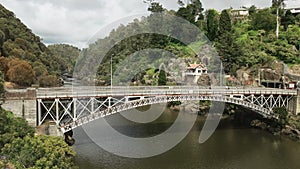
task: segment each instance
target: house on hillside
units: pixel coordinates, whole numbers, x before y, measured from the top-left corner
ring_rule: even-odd
[[[285,7],[283,8],[287,11],[288,10],[290,10],[293,15],[295,16],[299,14],[300,14],[300,4],[299,0],[290,0],[283,2],[285,3]]]
[[[206,74],[207,74],[207,69],[206,65],[202,63],[198,64],[194,63],[195,64],[189,64],[189,65],[186,70],[184,74],[184,76],[185,82],[190,83],[197,83],[198,80],[201,75]]]
[[[296,15],[300,14],[300,7],[295,7],[293,8],[289,8],[285,10],[290,10],[292,14],[296,16]]]
[[[231,12],[232,18],[235,20],[242,20],[248,17],[249,15],[249,11],[246,9],[243,8],[239,9],[232,9]]]

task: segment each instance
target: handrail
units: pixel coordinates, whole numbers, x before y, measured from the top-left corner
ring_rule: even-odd
[[[222,95],[240,95],[244,94],[265,95],[297,95],[297,90],[285,89],[263,88],[254,88],[236,87],[232,87],[220,86],[208,88],[209,87],[189,86],[120,86],[106,87],[100,86],[102,87],[96,86],[83,86],[81,87],[76,87],[54,88],[41,88],[37,90],[37,98],[55,98],[64,97],[68,98],[75,97],[93,97],[126,95],[130,96],[130,95],[134,96],[135,95],[143,96],[145,95],[149,96],[158,95],[178,95],[182,94],[201,95],[213,95],[217,94]]]

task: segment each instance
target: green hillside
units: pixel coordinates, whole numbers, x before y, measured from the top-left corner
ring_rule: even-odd
[[[234,15],[234,9],[228,9],[221,12],[211,9],[204,11],[200,0],[191,0],[189,4],[180,3],[177,11],[165,9],[160,3],[150,1],[148,11],[153,12],[149,16],[137,19],[126,25],[122,25],[111,31],[107,37],[98,39],[82,52],[78,60],[76,69],[77,77],[85,82],[95,83],[99,85],[110,85],[110,57],[112,57],[113,71],[117,70],[121,63],[130,56],[139,58],[131,61],[120,71],[130,73],[133,79],[128,79],[120,74],[117,83],[121,84],[129,80],[134,82],[139,81],[142,85],[149,84],[157,84],[157,73],[148,74],[148,70],[153,68],[158,63],[140,56],[136,53],[148,49],[163,50],[163,52],[152,51],[151,59],[163,58],[168,58],[170,52],[183,60],[187,64],[193,62],[200,62],[211,57],[206,46],[214,46],[223,64],[225,73],[237,77],[237,70],[251,70],[250,74],[257,74],[258,67],[271,67],[274,60],[281,61],[289,65],[300,65],[299,49],[300,45],[300,16],[279,8],[279,20],[280,24],[278,38],[276,34],[276,4],[269,8],[258,9],[254,6],[245,9],[250,14],[242,17]],[[62,74],[67,73],[72,74],[75,65],[80,52],[77,48],[67,45],[51,45],[47,47],[41,42],[40,37],[35,35],[11,12],[0,5],[0,64],[5,80],[13,82],[21,86],[29,86],[36,83],[42,86],[56,86],[60,84],[60,78]],[[137,74],[132,68],[137,68],[141,65],[149,68]],[[221,66],[209,66],[210,71],[218,72]],[[179,22],[189,22],[199,30],[194,31],[191,27]],[[185,21],[174,21],[171,16],[176,16],[185,19]],[[161,31],[158,33],[140,33],[142,30],[152,32]],[[178,34],[177,38],[170,38],[169,34]],[[157,12],[163,12],[168,15],[154,14]],[[155,81],[146,83],[150,78]],[[167,79],[173,78],[169,74]],[[95,72],[92,76],[89,72]],[[215,61],[210,59],[210,63]]]
[[[139,51],[146,49],[162,49],[172,53],[179,57],[186,57],[185,62],[198,62],[203,61],[203,55],[207,55],[207,51],[205,51],[205,46],[209,44],[205,38],[200,38],[204,33],[216,49],[220,58],[223,63],[225,73],[233,76],[237,76],[236,71],[243,69],[251,70],[250,74],[257,74],[258,67],[272,68],[273,61],[280,61],[290,65],[296,65],[300,64],[300,56],[299,52],[300,42],[300,14],[296,15],[283,9],[279,9],[279,18],[280,24],[278,37],[276,37],[276,6],[263,9],[257,9],[254,5],[245,10],[250,14],[243,16],[236,16],[233,9],[228,9],[221,12],[211,9],[204,12],[200,0],[192,0],[189,5],[181,4],[180,8],[176,11],[164,9],[159,3],[155,2],[150,3],[148,10],[153,13],[149,16],[145,17],[140,20],[135,20],[127,25],[122,25],[115,29],[106,37],[98,40],[87,48],[80,60],[89,63],[94,63],[94,60],[86,61],[95,57],[103,58],[96,77],[98,84],[103,85],[110,85],[110,57],[112,57],[113,67],[113,73],[127,57]],[[188,37],[190,29],[187,27],[180,30],[181,26],[174,23],[170,17],[163,15],[155,15],[154,12],[165,12],[166,14],[178,16],[183,18],[195,25],[200,30],[195,37]],[[123,72],[129,72],[133,69],[137,69],[141,65],[148,67],[154,66],[153,62],[145,62],[145,59],[140,59],[133,62],[128,63],[128,67],[124,67]],[[185,44],[178,40],[163,35],[167,35],[175,31],[179,32],[183,39],[188,39],[192,43]],[[149,31],[160,30],[162,34],[139,34],[131,36],[132,32],[140,32],[140,30],[145,30]],[[147,72],[140,74],[136,74],[132,81],[140,81],[144,86],[145,84],[143,77]],[[95,77],[90,77],[86,74],[79,74],[83,79],[90,80]],[[198,48],[197,57],[190,47]],[[89,72],[90,67],[81,66],[80,69],[87,69],[83,72]],[[161,52],[159,57],[163,59],[166,52]],[[209,71],[218,71],[216,66]],[[122,80],[122,76],[118,76],[118,80]],[[148,76],[156,78],[149,73]]]
[[[48,48],[41,42],[41,38],[36,35],[17,18],[14,13],[8,10],[0,4],[0,65],[6,81],[13,82],[20,86],[29,86],[33,84],[38,84],[41,86],[55,86],[60,85],[60,78],[63,72],[72,72],[74,63],[79,54],[79,49],[66,45],[54,45]]]

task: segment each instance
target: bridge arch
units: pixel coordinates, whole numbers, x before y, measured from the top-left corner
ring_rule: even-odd
[[[246,107],[256,111],[259,114],[266,118],[273,118],[277,119],[278,117],[272,110],[264,107],[244,100],[239,98],[230,97],[225,95],[176,95],[170,96],[164,95],[166,96],[158,96],[147,98],[143,98],[138,100],[123,102],[119,102],[112,106],[105,109],[83,117],[79,118],[72,122],[61,126],[62,132],[66,132],[76,128],[92,121],[117,113],[135,108],[154,104],[171,102],[174,101],[215,101],[219,102],[230,103]]]

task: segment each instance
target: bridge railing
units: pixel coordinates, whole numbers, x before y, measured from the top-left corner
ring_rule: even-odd
[[[120,96],[146,96],[169,95],[181,95],[185,94],[198,95],[198,94],[205,95],[240,95],[244,94],[265,95],[296,95],[298,91],[294,90],[285,89],[263,88],[255,88],[233,87],[220,86],[212,87],[186,86],[115,86],[111,87],[87,86],[81,87],[56,88],[47,89],[45,88],[38,89],[37,94],[37,98],[61,98],[84,97],[97,97]]]

